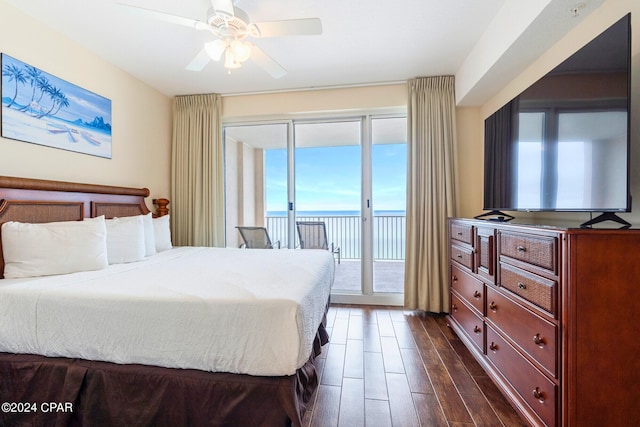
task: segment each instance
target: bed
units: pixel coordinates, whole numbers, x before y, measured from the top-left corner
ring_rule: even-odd
[[[151,254],[143,241],[133,261],[127,258],[135,245],[128,244],[119,252],[114,249],[116,231],[131,230],[130,223],[149,232],[152,219],[144,200],[150,194],[147,189],[81,184],[0,176],[0,223],[2,232],[0,250],[0,405],[0,425],[111,426],[245,425],[300,426],[306,407],[317,385],[315,361],[328,337],[324,327],[334,269],[333,256],[325,251],[223,249],[219,248],[163,247]],[[107,229],[109,264],[65,274],[21,274],[18,248],[33,229],[50,231],[59,225],[66,231],[68,226],[85,230]],[[42,239],[28,248],[29,256],[40,251],[46,256],[63,257],[51,264],[54,269],[83,262],[83,256],[100,259],[104,254],[93,255],[90,248],[50,249]],[[168,217],[160,215],[152,224],[167,224]],[[167,214],[166,200],[162,200],[157,213]],[[116,255],[125,257],[115,263]]]

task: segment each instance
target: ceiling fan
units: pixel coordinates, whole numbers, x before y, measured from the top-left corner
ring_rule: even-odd
[[[272,58],[256,45],[245,39],[250,38],[279,37],[293,35],[318,35],[322,33],[322,25],[319,18],[311,18],[258,22],[252,23],[244,11],[234,6],[232,0],[210,0],[212,6],[208,11],[206,20],[204,21],[184,17],[122,3],[116,3],[131,12],[168,22],[193,28],[197,30],[208,30],[214,35],[215,39],[204,44],[203,48],[185,68],[194,71],[200,71],[212,60],[219,61],[224,54],[224,65],[229,73],[250,58],[274,78],[280,78],[286,74],[286,70]]]

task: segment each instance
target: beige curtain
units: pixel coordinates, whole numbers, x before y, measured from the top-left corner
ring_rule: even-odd
[[[224,246],[224,212],[223,149],[221,115],[221,96],[216,94],[179,96],[174,99],[173,108],[174,117],[173,122],[171,189],[172,199],[171,205],[172,239],[175,246]]]
[[[408,137],[407,228],[405,274],[405,308],[437,312],[449,312],[448,241],[447,218],[455,215],[455,157],[456,135],[454,79],[453,75],[415,79],[409,82],[408,123]]]

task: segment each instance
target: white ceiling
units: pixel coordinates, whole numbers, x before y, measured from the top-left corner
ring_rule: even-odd
[[[522,0],[349,0],[238,0],[234,3],[248,14],[252,22],[313,17],[322,19],[323,35],[260,39],[252,41],[289,71],[283,78],[275,79],[250,61],[228,75],[221,62],[211,62],[200,72],[186,71],[185,67],[212,37],[209,33],[129,13],[116,5],[116,0],[3,0],[58,31],[163,93],[170,95],[205,93],[233,94],[398,82],[421,76],[457,74],[478,42],[491,27],[501,8],[519,3],[528,4]],[[532,18],[528,27],[502,37],[513,37],[511,45],[518,49],[506,49],[491,69],[495,77],[481,76],[473,90],[473,103],[482,103],[507,78],[514,76],[578,22],[569,18],[569,7],[583,1],[551,0],[532,0],[546,4],[545,12]],[[210,2],[205,0],[117,0],[128,4],[204,21]],[[590,6],[604,0],[590,0]],[[589,13],[594,7],[586,7],[583,13]]]

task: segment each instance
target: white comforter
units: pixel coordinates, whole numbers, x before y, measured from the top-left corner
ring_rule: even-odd
[[[316,332],[323,316],[334,274],[334,261],[329,251],[304,250],[249,250],[182,247],[160,253],[140,262],[108,266],[105,270],[39,278],[0,280],[0,351],[57,356],[124,363],[136,363],[178,368],[272,376],[293,374],[309,357]]]

